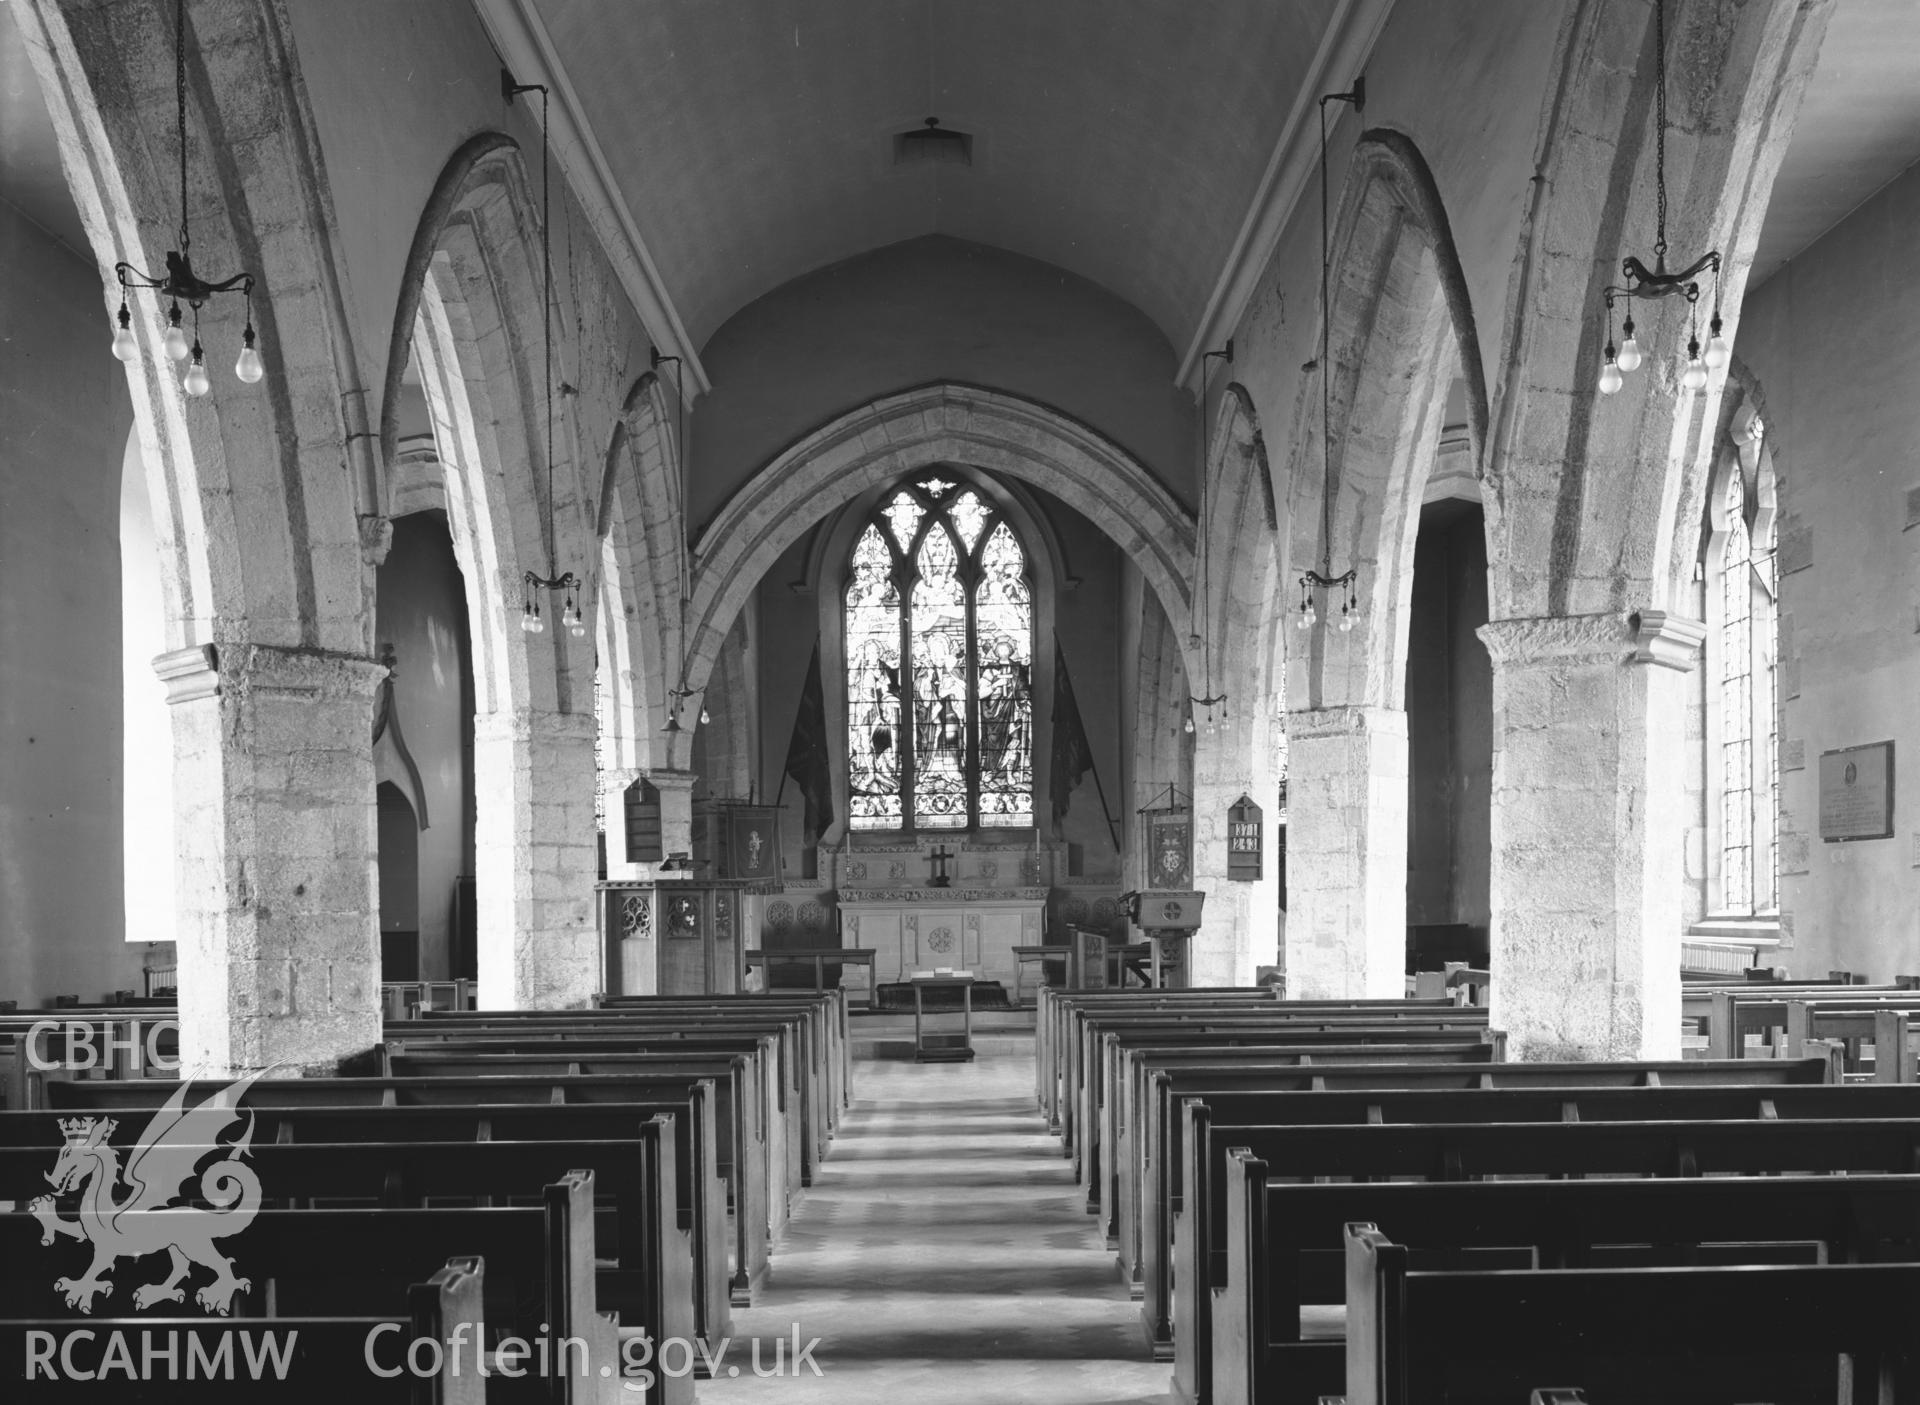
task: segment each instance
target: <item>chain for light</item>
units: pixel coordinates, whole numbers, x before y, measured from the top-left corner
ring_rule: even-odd
[[[1331,576],[1332,486],[1330,462],[1330,346],[1329,203],[1326,152],[1326,113],[1328,98],[1322,97],[1319,104],[1321,155],[1319,178],[1320,186],[1320,226],[1322,257],[1321,282],[1321,367],[1323,408],[1322,435],[1323,466],[1322,541],[1321,576]]]
[[[543,144],[542,179],[543,320],[543,339],[546,409],[547,522],[546,542],[548,573],[551,577],[556,571],[556,541],[553,446],[554,442],[553,411],[552,338],[552,276],[550,252],[550,144],[549,96],[546,86],[541,85]]]
[[[1656,150],[1657,226],[1654,250],[1657,264],[1663,268],[1666,251],[1667,195],[1665,177],[1665,135],[1667,124],[1666,71],[1665,59],[1666,45],[1664,14],[1665,0],[1656,0],[1656,68],[1657,76],[1656,109],[1657,113]]]
[[[176,0],[176,111],[179,148],[178,154],[181,207],[179,235],[180,250],[183,260],[190,256],[190,236],[188,218],[186,124],[186,97],[184,45],[185,0]]]

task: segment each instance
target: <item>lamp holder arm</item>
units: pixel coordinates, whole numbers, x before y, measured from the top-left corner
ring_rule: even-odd
[[[123,289],[138,288],[154,290],[177,301],[184,301],[198,309],[215,294],[235,292],[250,296],[254,285],[253,276],[245,271],[221,282],[209,282],[195,275],[187,253],[169,250],[166,255],[167,273],[163,278],[147,273],[124,261],[115,264],[115,274]]]

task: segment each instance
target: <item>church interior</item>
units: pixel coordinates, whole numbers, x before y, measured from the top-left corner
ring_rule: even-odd
[[[298,1332],[302,1346],[250,1399],[591,1400],[1000,1398],[1056,1402],[1920,1401],[1920,1363],[1899,1306],[1920,1298],[1920,768],[1895,764],[1920,688],[1920,4],[1876,0],[10,0],[0,7],[0,619],[0,1233],[31,1272],[0,1294],[0,1355],[23,1400],[173,1400],[191,1365],[74,1346],[73,1331]],[[167,1200],[132,1171],[176,1141],[208,1178]],[[124,1230],[192,1210],[201,1238]]]

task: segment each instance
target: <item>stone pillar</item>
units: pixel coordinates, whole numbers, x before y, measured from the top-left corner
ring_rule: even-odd
[[[1367,706],[1296,710],[1286,716],[1290,764],[1289,784],[1287,993],[1298,998],[1398,998],[1405,989],[1407,832],[1408,826],[1408,733],[1404,711]]]
[[[1194,886],[1207,894],[1202,926],[1191,941],[1189,982],[1196,986],[1251,986],[1257,965],[1275,963],[1279,950],[1277,847],[1274,784],[1256,768],[1248,770],[1247,723],[1237,729],[1222,725],[1216,731],[1200,730],[1195,751],[1194,816]],[[1262,878],[1256,882],[1229,879],[1228,811],[1244,794],[1256,800],[1264,810]]]
[[[232,1076],[272,1069],[281,1076],[333,1072],[340,1058],[375,1048],[381,1035],[375,783],[371,744],[374,694],[387,669],[370,659],[320,651],[230,643],[175,650],[154,660],[173,712],[177,870],[176,921],[183,1070],[193,1076]]]
[[[594,902],[598,860],[592,803],[597,782],[594,749],[595,720],[592,714],[520,710],[477,716],[475,730],[476,837],[479,1001],[485,1009],[583,1008],[602,987],[602,964]]]
[[[1698,623],[1650,610],[1634,618],[1619,614],[1493,621],[1479,630],[1494,664],[1491,896],[1492,1024],[1506,1031],[1513,1059],[1650,1059],[1679,1057],[1685,684],[1705,633]]]

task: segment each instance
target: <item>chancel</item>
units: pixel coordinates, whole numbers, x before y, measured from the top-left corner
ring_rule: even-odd
[[[1920,1400],[1909,1304],[1920,1299],[1920,771],[1904,762],[1920,682],[1920,8],[1910,0],[793,0],[3,0],[0,15],[0,1011],[0,1397],[84,1402],[198,1390],[197,1360],[251,1363],[250,1400],[733,1399],[1308,1401]]]

